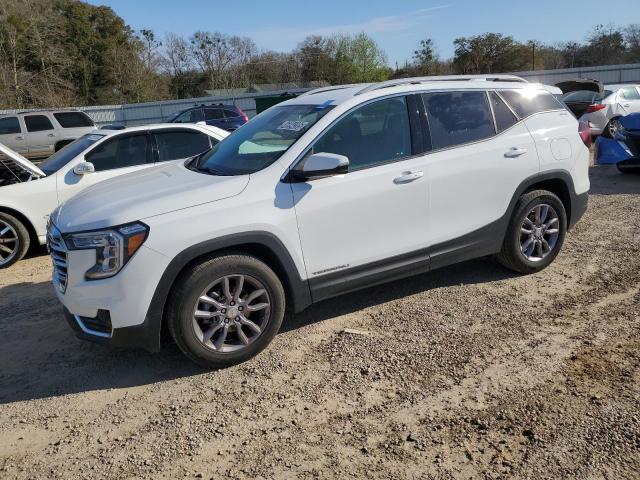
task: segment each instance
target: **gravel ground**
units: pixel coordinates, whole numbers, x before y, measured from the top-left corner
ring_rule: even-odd
[[[617,479],[640,478],[640,176],[622,176],[613,168],[592,168],[592,194],[588,213],[568,235],[563,252],[552,266],[538,275],[516,276],[486,258],[324,302],[291,319],[265,353],[243,365],[219,371],[204,371],[189,364],[174,347],[155,355],[142,352],[113,350],[77,340],[65,323],[49,282],[50,264],[43,251],[0,274],[0,478],[374,478],[544,478]]]

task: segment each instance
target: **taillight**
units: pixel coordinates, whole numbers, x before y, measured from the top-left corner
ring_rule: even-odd
[[[580,121],[579,124],[579,134],[585,146],[590,147],[590,146],[592,142],[591,132],[590,130],[589,123],[585,121]]]
[[[593,105],[589,105],[586,110],[585,113],[592,113],[603,109],[606,108],[606,105],[602,104],[591,104]]]
[[[238,112],[242,118],[243,118],[245,122],[248,122],[249,120],[248,116],[240,109],[238,107]]]

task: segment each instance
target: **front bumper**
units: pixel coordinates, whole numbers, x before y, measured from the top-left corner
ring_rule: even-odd
[[[119,273],[111,278],[89,281],[85,280],[85,273],[95,262],[95,251],[71,251],[67,252],[67,280],[66,289],[56,288],[56,294],[63,305],[65,318],[80,338],[100,343],[104,343],[119,347],[142,348],[151,351],[158,351],[160,347],[160,335],[161,319],[148,317],[147,313],[150,309],[155,290],[168,263],[167,258],[151,249],[142,246]]]
[[[113,347],[126,348],[141,348],[151,352],[157,352],[160,348],[159,336],[160,332],[156,325],[152,322],[145,318],[142,324],[128,327],[117,328],[113,328],[108,332],[91,328],[93,326],[88,320],[95,320],[73,314],[65,307],[63,307],[63,313],[66,320],[75,333],[78,338],[96,343],[107,344]],[[100,316],[101,311],[96,318]]]

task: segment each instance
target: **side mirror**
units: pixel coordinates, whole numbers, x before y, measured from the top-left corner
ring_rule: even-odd
[[[302,182],[316,178],[325,177],[334,175],[347,173],[349,165],[349,161],[348,157],[342,155],[330,153],[317,153],[311,155],[303,161],[302,167],[291,171],[291,177],[294,182]]]
[[[75,174],[80,176],[88,174],[93,173],[95,172],[95,168],[93,164],[93,163],[84,161],[74,166],[73,171]]]

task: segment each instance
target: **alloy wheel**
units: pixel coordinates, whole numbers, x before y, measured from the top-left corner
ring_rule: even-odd
[[[225,353],[237,351],[245,348],[252,343],[261,335],[270,319],[271,307],[271,302],[267,289],[259,280],[251,276],[242,274],[232,274],[220,278],[211,283],[200,295],[194,308],[192,321],[193,329],[197,337],[203,345],[217,352]]]
[[[621,128],[621,124],[619,120],[617,119],[612,119],[609,123],[608,130],[609,128],[609,134],[612,139],[614,139]]]
[[[6,265],[12,261],[16,255],[19,249],[19,239],[16,231],[9,223],[0,220],[0,266]]]
[[[521,252],[527,260],[534,262],[540,261],[546,257],[555,249],[560,233],[560,224],[558,214],[554,208],[547,204],[540,204],[533,207],[524,219],[521,225],[520,234],[520,242]]]

